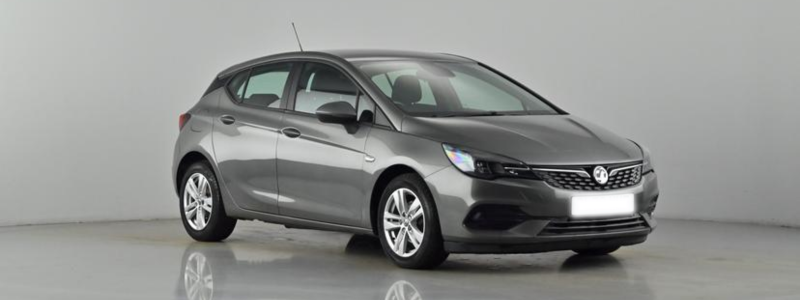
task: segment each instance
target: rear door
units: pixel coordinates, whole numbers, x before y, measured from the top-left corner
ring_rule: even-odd
[[[363,207],[367,198],[365,194],[365,175],[362,169],[365,159],[364,149],[366,139],[371,128],[372,113],[364,113],[366,107],[371,101],[362,94],[348,75],[332,65],[314,62],[307,62],[303,65],[294,89],[295,98],[291,102],[283,121],[283,134],[278,139],[278,165],[280,200],[279,206],[281,215],[345,225],[361,226]],[[317,108],[324,104],[337,101],[344,101],[356,108],[362,103],[360,111],[370,121],[353,127],[349,131],[344,125],[319,122],[315,114]]]
[[[227,92],[222,97],[219,109],[214,122],[213,139],[214,150],[222,182],[237,206],[249,210],[278,214],[278,192],[276,162],[276,149],[279,132],[287,101],[289,79],[294,63],[282,62],[263,65],[235,74],[227,86]]]

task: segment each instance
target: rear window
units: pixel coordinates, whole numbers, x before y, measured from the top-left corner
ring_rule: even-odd
[[[250,70],[239,73],[232,78],[227,87],[236,102],[252,106],[266,108],[281,108],[292,65],[291,63],[278,63],[273,64],[258,66]]]

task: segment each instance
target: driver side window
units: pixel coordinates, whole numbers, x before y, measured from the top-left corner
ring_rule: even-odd
[[[342,101],[349,103],[355,108],[358,94],[358,89],[347,76],[338,70],[328,65],[317,63],[306,63],[301,73],[297,87],[294,109],[296,111],[314,114],[320,106],[328,103]]]

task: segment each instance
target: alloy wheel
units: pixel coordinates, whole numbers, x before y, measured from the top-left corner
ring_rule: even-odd
[[[383,215],[383,228],[386,239],[393,252],[400,257],[410,257],[416,253],[423,241],[425,229],[425,225],[424,210],[420,199],[414,192],[406,188],[399,188],[392,193],[386,203]]]
[[[202,173],[195,173],[190,176],[185,185],[183,199],[183,204],[186,221],[192,229],[199,231],[204,229],[207,225],[212,213],[213,198],[209,181]]]

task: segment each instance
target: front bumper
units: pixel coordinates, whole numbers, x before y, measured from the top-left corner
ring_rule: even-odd
[[[643,242],[656,226],[656,222],[652,215],[659,194],[656,175],[653,171],[643,175],[639,184],[626,188],[607,191],[579,191],[554,188],[542,181],[525,179],[502,178],[493,180],[483,180],[467,176],[453,167],[448,167],[427,177],[426,180],[435,200],[446,250],[455,253],[522,253],[632,245]],[[630,193],[634,195],[636,214],[625,218],[584,220],[570,220],[570,203],[572,196]],[[466,225],[471,212],[488,206],[512,207],[524,213],[525,219],[506,228],[478,228]]]

